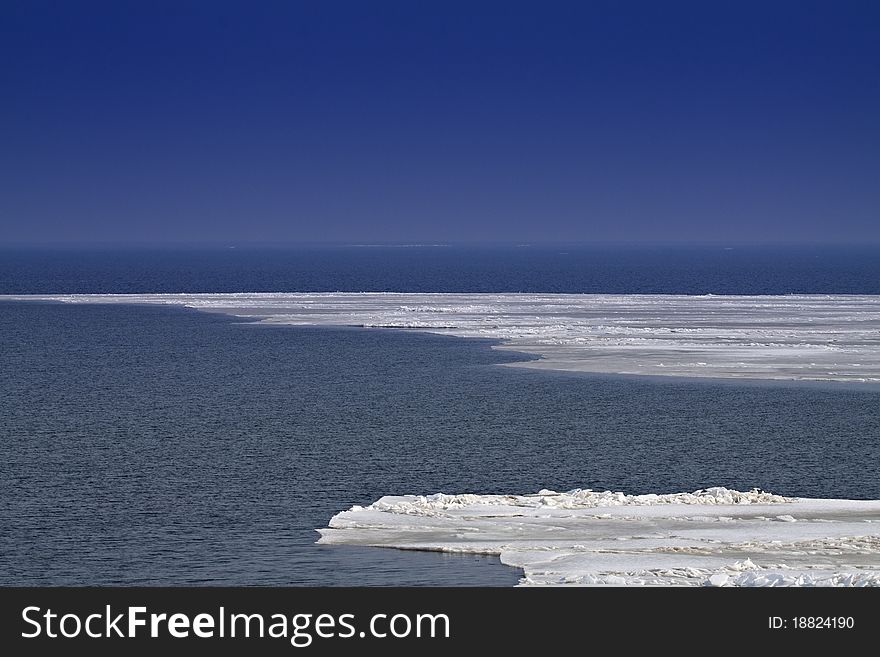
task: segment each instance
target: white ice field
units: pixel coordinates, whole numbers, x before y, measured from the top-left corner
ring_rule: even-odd
[[[602,373],[724,378],[880,382],[880,296],[831,295],[753,296],[482,294],[341,293],[228,293],[218,294],[53,295],[5,296],[0,299],[23,299],[89,303],[126,303],[178,305],[203,310],[221,312],[275,324],[310,325],[348,325],[419,330],[456,336],[489,338],[501,341],[500,347],[541,356],[516,366]]]
[[[462,495],[392,496],[335,515],[318,542],[499,555],[504,563],[524,569],[522,584],[778,586],[847,586],[880,585],[880,501],[814,500],[714,488],[694,493],[637,496],[579,490],[562,493],[543,491],[533,495]],[[234,294],[64,295],[0,297],[76,303],[168,304],[224,313],[275,324],[406,328],[458,336],[499,339],[499,347],[540,356],[516,366],[616,374],[844,382],[872,384],[880,383],[880,296],[712,296],[340,293],[246,293]]]

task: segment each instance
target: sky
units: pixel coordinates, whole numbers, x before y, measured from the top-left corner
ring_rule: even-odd
[[[202,1],[1,1],[0,19],[0,246],[36,242],[207,243],[558,241],[601,242],[880,242],[880,3],[869,1],[536,1]]]

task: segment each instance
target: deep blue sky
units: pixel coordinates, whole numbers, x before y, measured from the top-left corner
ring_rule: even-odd
[[[880,242],[880,3],[871,1],[529,2],[428,1],[190,2],[54,2],[1,0],[0,16],[0,245],[31,241],[216,242],[553,240],[792,241]]]

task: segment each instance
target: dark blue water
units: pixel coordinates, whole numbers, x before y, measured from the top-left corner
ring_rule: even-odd
[[[609,247],[571,246],[378,248],[348,247],[152,249],[0,249],[0,294],[303,291],[498,292],[725,294],[786,294],[801,293],[880,294],[880,245],[857,247],[813,246],[780,247],[662,246]]]
[[[153,307],[82,306],[0,302],[0,352],[3,374],[0,423],[4,452],[0,491],[0,584],[513,584],[518,574],[489,559],[314,545],[315,533],[336,512],[389,493],[516,492],[583,487],[622,489],[633,493],[693,490],[714,484],[745,489],[755,486],[789,495],[874,498],[880,495],[874,464],[880,462],[880,407],[877,390],[811,385],[742,385],[560,374],[496,367],[518,356],[490,350],[487,342],[405,332],[256,326],[216,315]]]
[[[876,388],[799,384],[757,384],[564,374],[496,367],[521,357],[491,350],[488,342],[405,332],[257,326],[217,315],[154,307],[84,306],[0,301],[0,437],[5,452],[0,471],[0,584],[513,584],[519,575],[493,559],[315,545],[316,532],[334,513],[390,493],[473,492],[532,492],[542,488],[601,487],[635,493],[692,490],[714,485],[806,496],[880,498],[875,466],[880,460],[880,393]],[[0,251],[0,293],[342,290],[787,293],[794,292],[879,293],[878,254],[870,249],[588,249],[453,248],[367,249]]]

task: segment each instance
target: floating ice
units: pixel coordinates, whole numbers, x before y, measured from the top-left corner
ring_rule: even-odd
[[[630,495],[619,492],[596,492],[590,489],[575,489],[569,492],[561,493],[544,489],[533,495],[480,495],[470,494],[448,495],[440,493],[426,496],[406,496],[402,498],[385,497],[371,505],[369,509],[416,515],[429,515],[448,510],[478,505],[488,506],[574,509],[631,505],[647,506],[660,504],[713,505],[780,503],[792,501],[791,499],[757,490],[741,492],[720,487],[715,487],[689,493]]]
[[[353,325],[375,328],[415,329],[450,335],[498,339],[502,347],[539,356],[539,360],[516,364],[523,367],[624,374],[703,377],[880,382],[880,296],[832,295],[750,296],[484,294],[337,293],[228,293],[220,294],[172,294],[7,296],[0,299],[63,301],[73,303],[122,303],[179,305],[201,310],[221,312],[273,324],[316,325]]]
[[[642,495],[578,490],[561,493],[545,490],[533,495],[464,495],[387,496],[366,507],[356,506],[333,517],[317,542],[425,550],[498,555],[503,563],[523,569],[522,585],[616,585],[767,586],[880,586],[880,501],[828,500],[784,497],[756,490],[741,492],[720,487],[688,493]]]

